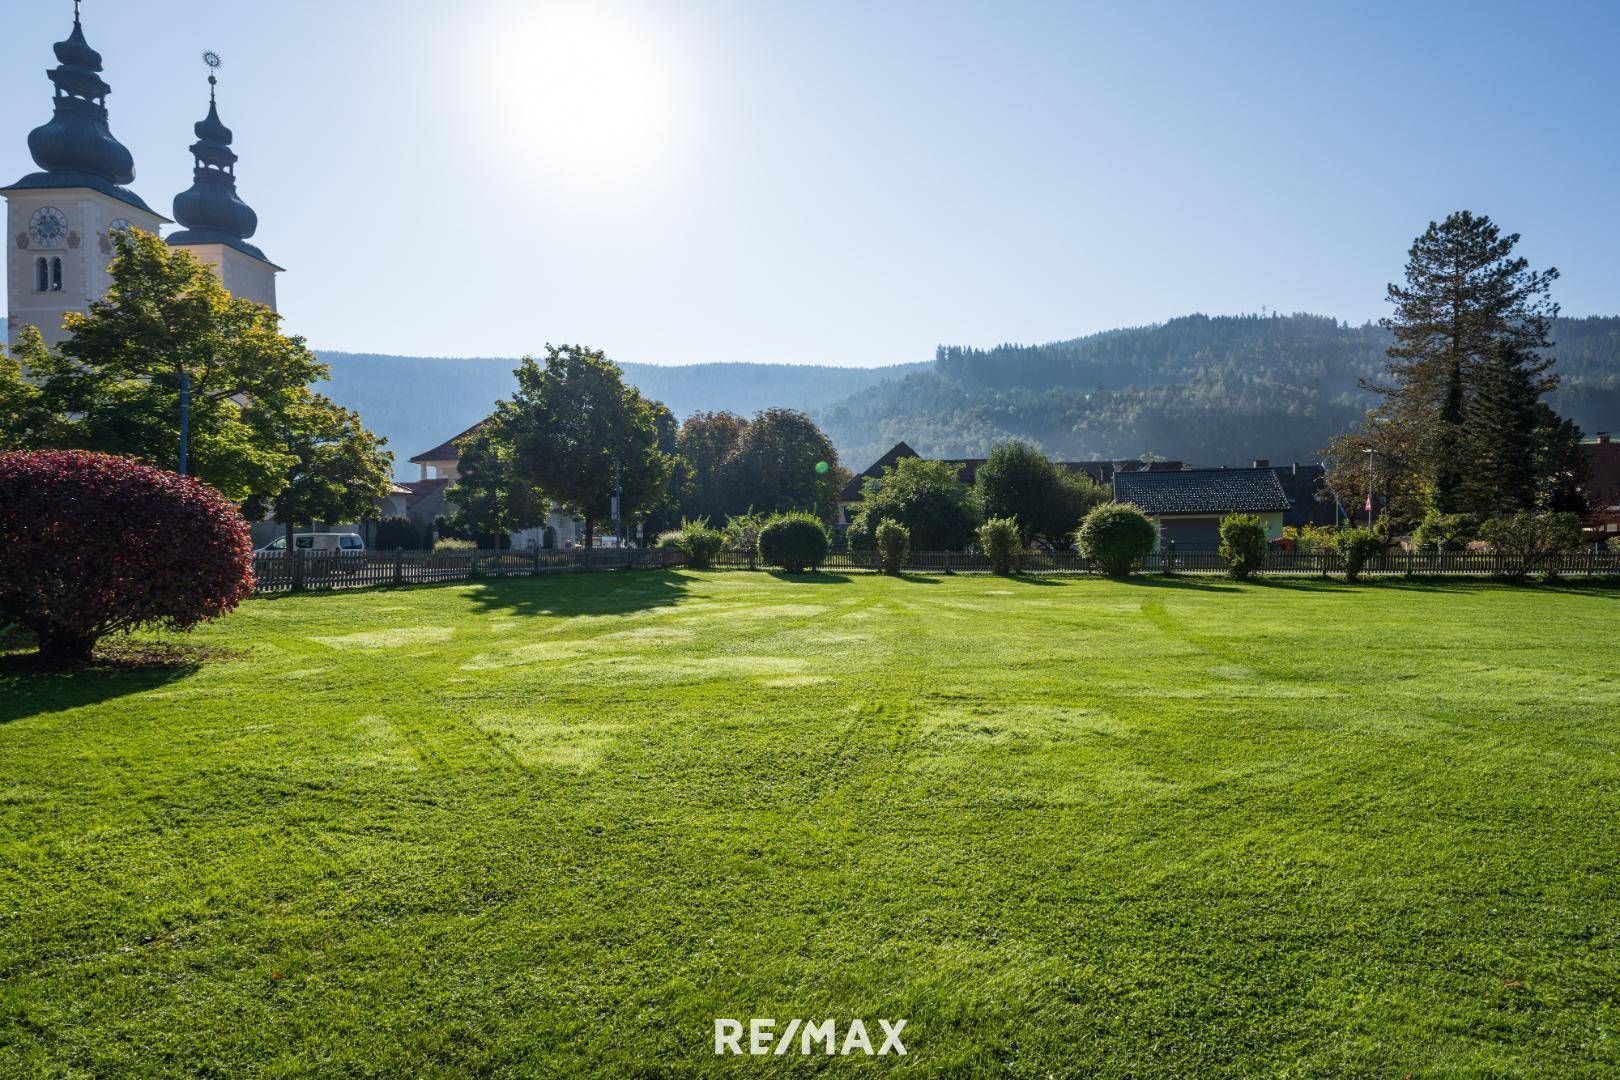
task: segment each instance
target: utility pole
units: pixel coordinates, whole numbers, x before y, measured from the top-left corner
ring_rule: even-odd
[[[621,515],[622,509],[622,484],[620,459],[615,456],[615,492],[612,508],[615,527],[615,534],[617,542],[622,549],[624,545]]]

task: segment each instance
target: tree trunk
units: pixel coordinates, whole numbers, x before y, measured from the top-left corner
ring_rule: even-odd
[[[593,513],[587,511],[585,514],[585,547],[588,552],[592,548],[594,540],[594,527],[595,521]]]
[[[75,663],[87,662],[91,659],[96,641],[96,637],[60,630],[52,630],[37,634],[40,657],[56,662]]]

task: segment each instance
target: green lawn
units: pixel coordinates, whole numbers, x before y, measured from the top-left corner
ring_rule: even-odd
[[[884,1070],[906,1075],[1614,1075],[1620,1068],[1620,590],[1520,590],[1484,585],[1043,581],[642,572],[256,601],[190,639],[237,652],[194,669],[45,677],[0,669],[0,1075],[642,1076]],[[716,1059],[713,1018],[906,1018],[904,1059]]]

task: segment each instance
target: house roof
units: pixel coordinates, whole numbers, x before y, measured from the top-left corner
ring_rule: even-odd
[[[411,493],[407,496],[407,507],[412,508],[424,499],[434,494],[452,482],[447,478],[440,477],[425,480],[409,481],[399,485]]]
[[[1124,460],[1120,461],[1056,462],[1059,467],[1087,473],[1100,482],[1107,483],[1116,471],[1146,469],[1154,471],[1178,471],[1187,467],[1180,461],[1156,461]],[[900,459],[921,457],[905,441],[898,443],[863,472],[851,477],[842,490],[839,497],[841,502],[850,503],[860,501],[865,479],[881,477],[885,468],[893,468]],[[941,459],[957,467],[957,474],[963,483],[972,486],[979,468],[989,459],[982,458],[947,458]]]
[[[1113,479],[1116,501],[1138,505],[1146,514],[1239,513],[1283,512],[1289,508],[1289,501],[1275,471],[1270,468],[1240,468],[1116,473]]]
[[[430,463],[438,461],[455,461],[459,456],[458,443],[477,431],[487,423],[487,418],[434,448],[409,459],[410,463]]]
[[[920,457],[906,442],[901,441],[887,452],[863,472],[853,476],[847,481],[840,495],[840,501],[851,502],[859,501],[862,496],[862,488],[866,479],[881,476],[883,469],[893,467],[900,459]]]
[[[1321,496],[1330,495],[1325,484],[1325,469],[1319,464],[1295,464],[1291,466],[1275,466],[1271,469],[1277,476],[1290,505],[1284,524],[1298,527],[1306,524],[1331,525],[1337,522],[1337,510],[1332,500]]]

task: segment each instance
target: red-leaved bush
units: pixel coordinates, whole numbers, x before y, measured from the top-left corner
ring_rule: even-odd
[[[43,655],[60,659],[87,659],[100,637],[142,626],[184,630],[230,611],[252,591],[252,550],[247,526],[236,506],[206,484],[129,459],[80,451],[31,451],[0,454],[0,620],[13,620],[36,634]]]

